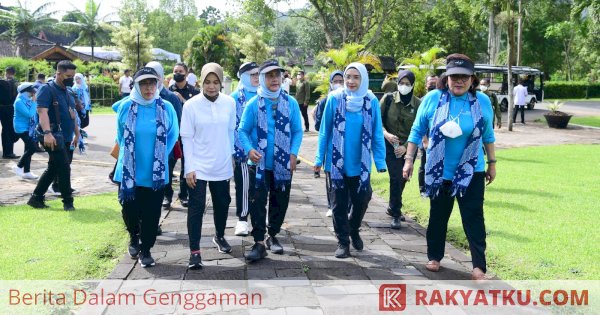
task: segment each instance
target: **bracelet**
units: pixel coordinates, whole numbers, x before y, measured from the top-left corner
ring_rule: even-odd
[[[405,160],[414,160],[414,156],[412,155],[405,154],[404,157]]]
[[[490,164],[494,164],[498,161],[494,159],[493,160],[489,160],[485,163]]]
[[[43,133],[45,135],[52,133],[51,132],[51,130],[44,130]]]

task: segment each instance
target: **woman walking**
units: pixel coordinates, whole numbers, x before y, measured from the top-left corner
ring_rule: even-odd
[[[456,198],[457,199],[461,215],[463,227],[469,243],[473,265],[472,278],[476,280],[485,279],[486,267],[485,251],[486,247],[486,235],[483,212],[485,181],[490,184],[496,176],[493,122],[493,113],[489,98],[484,94],[475,90],[480,81],[474,74],[474,64],[469,57],[462,54],[452,54],[447,57],[446,76],[440,79],[441,89],[430,92],[423,98],[410,134],[403,174],[405,179],[410,179],[413,171],[414,154],[423,136],[427,135],[429,141],[425,171],[425,191],[430,199],[430,217],[426,235],[429,261],[425,267],[432,272],[439,271],[444,252],[448,222]],[[484,158],[484,146],[487,156],[487,163]],[[488,166],[485,171],[486,162]]]
[[[36,151],[35,134],[35,130],[37,123],[37,106],[35,99],[36,90],[32,83],[25,82],[19,85],[17,89],[18,95],[14,104],[14,112],[13,125],[17,137],[23,140],[25,146],[25,150],[18,163],[14,168],[16,175],[27,180],[33,180],[39,177],[30,171],[31,158]]]
[[[386,154],[379,102],[373,93],[368,90],[368,74],[364,65],[360,63],[352,63],[344,70],[344,88],[335,90],[329,94],[322,120],[319,133],[319,143],[315,163],[315,171],[320,171],[321,166],[325,165],[325,171],[330,172],[333,201],[333,222],[336,235],[338,239],[338,247],[334,254],[336,258],[345,258],[350,256],[349,246],[351,238],[353,247],[357,250],[362,250],[364,246],[359,234],[359,229],[372,195],[372,190],[370,182],[370,174],[373,157],[378,172],[386,172],[386,166],[385,160]],[[348,206],[349,198],[352,205],[352,211],[348,215]]]
[[[114,180],[120,182],[119,191],[119,200],[122,206],[123,219],[130,235],[129,255],[133,258],[139,257],[139,262],[142,267],[154,266],[155,262],[151,255],[150,250],[154,245],[156,239],[165,185],[169,180],[168,154],[173,148],[178,137],[179,131],[176,112],[170,103],[160,98],[157,90],[159,77],[155,70],[144,66],[134,76],[134,86],[129,98],[122,100],[117,112],[117,137],[120,149]]]
[[[245,107],[249,100],[256,96],[259,83],[258,63],[253,62],[248,62],[241,65],[238,74],[240,82],[236,90],[230,95],[236,102],[236,120],[235,143],[235,150],[234,154],[235,164],[234,177],[236,193],[236,213],[238,220],[234,233],[238,236],[247,236],[249,232],[248,225],[249,203],[249,189],[250,181],[247,162],[248,158],[243,149],[237,130]]]
[[[233,175],[234,132],[236,125],[236,111],[234,99],[227,95],[220,93],[224,76],[222,67],[215,63],[208,63],[202,67],[200,80],[202,87],[202,93],[192,98],[185,103],[183,110],[181,126],[181,137],[184,145],[186,181],[190,190],[187,224],[191,254],[188,265],[189,269],[198,269],[202,267],[200,244],[203,217],[206,206],[207,185],[210,190],[213,207],[213,216],[216,234],[213,238],[213,242],[221,253],[229,253],[232,249],[224,237],[229,205],[231,200],[229,180]]]

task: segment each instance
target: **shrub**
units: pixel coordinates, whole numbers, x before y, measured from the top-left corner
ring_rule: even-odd
[[[14,67],[16,71],[15,78],[19,81],[23,82],[28,80],[29,68],[29,62],[23,58],[17,57],[7,57],[3,58],[0,58],[0,71],[4,74],[6,68],[10,66]]]
[[[577,98],[589,98],[600,97],[600,83],[591,83],[584,81],[549,81],[545,82],[544,89],[546,98],[558,98],[562,99]]]
[[[90,96],[92,103],[97,104],[101,106],[110,106],[119,99],[118,91],[119,93],[118,85],[113,83],[102,83],[94,82],[93,78],[91,83],[89,83]]]

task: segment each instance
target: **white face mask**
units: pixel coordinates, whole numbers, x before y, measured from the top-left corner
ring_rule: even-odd
[[[400,94],[405,95],[409,94],[412,91],[413,87],[411,86],[402,85],[398,85],[398,89],[400,93]]]
[[[338,83],[332,85],[332,90],[337,90],[337,89],[342,87],[342,85]]]
[[[481,91],[484,92],[488,90],[488,87],[483,85],[481,85],[480,88]]]
[[[444,136],[451,138],[456,138],[462,135],[462,130],[459,125],[458,123],[453,120],[450,120],[440,127],[440,130]]]

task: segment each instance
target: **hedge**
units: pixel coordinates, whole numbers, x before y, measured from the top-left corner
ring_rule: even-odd
[[[89,83],[90,96],[92,103],[96,104],[100,104],[102,106],[113,106],[111,105],[121,98],[118,96],[119,88],[117,84],[99,83]]]
[[[544,83],[544,88],[545,98],[571,99],[575,98],[595,98],[600,97],[600,83],[591,83],[584,81],[549,81]]]

